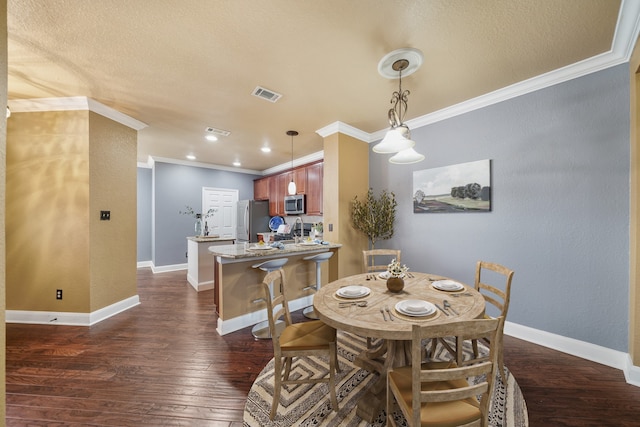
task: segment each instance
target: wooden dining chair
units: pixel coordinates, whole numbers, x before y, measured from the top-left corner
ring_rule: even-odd
[[[393,416],[393,410],[395,406],[399,407],[409,426],[488,426],[488,413],[497,361],[496,337],[503,321],[502,317],[497,318],[470,320],[444,324],[437,327],[416,325],[412,326],[411,366],[395,368],[387,373],[387,425],[397,426]],[[489,360],[479,360],[475,363],[464,366],[458,366],[455,361],[435,362],[423,362],[421,344],[423,339],[432,338],[443,338],[453,336],[463,336],[469,339],[489,338]]]
[[[396,259],[399,263],[401,260],[401,250],[393,249],[373,249],[369,250],[363,250],[363,268],[365,273],[370,273],[375,272],[386,271],[387,267],[391,260]]]
[[[510,299],[510,292],[514,271],[506,267],[499,264],[482,261],[478,261],[476,265],[475,278],[475,289],[483,295],[486,304],[485,313],[485,318],[500,317],[506,319],[508,311]],[[465,364],[463,349],[464,338],[458,336],[455,341],[455,347],[453,347],[446,341],[442,339],[438,340],[456,359],[456,363],[460,366]],[[497,344],[500,349],[498,362],[500,375],[504,384],[506,383],[502,350],[503,334],[504,322],[497,336]],[[478,340],[471,340],[474,358],[479,358]],[[432,350],[435,351],[436,342],[434,338],[432,345]],[[485,344],[489,344],[487,340],[480,340]],[[498,281],[503,282],[498,285]]]
[[[395,249],[372,249],[370,250],[363,250],[363,267],[364,273],[374,273],[384,271],[386,271],[389,263],[394,259],[400,264],[401,258],[401,250]],[[367,336],[367,348],[371,348],[373,345],[373,339]]]
[[[337,358],[336,330],[319,320],[296,323],[292,323],[286,292],[284,269],[280,268],[270,272],[264,277],[262,285],[264,290],[269,324],[274,350],[274,391],[270,419],[274,420],[279,404],[282,386],[287,384],[320,383],[327,383],[332,407],[334,411],[338,410],[336,391],[335,373],[340,371]],[[306,357],[309,356],[326,356],[329,360],[329,376],[320,378],[314,376],[295,379],[289,379],[293,357]],[[276,327],[276,322],[282,318],[286,325],[284,329]]]

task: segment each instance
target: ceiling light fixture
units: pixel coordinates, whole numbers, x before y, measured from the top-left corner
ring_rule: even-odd
[[[269,147],[263,147],[262,146],[261,151],[265,153],[269,153],[271,152],[271,148]]]
[[[383,154],[398,153],[389,159],[390,163],[401,164],[417,163],[425,158],[414,150],[415,142],[411,138],[410,128],[403,122],[407,109],[409,90],[402,90],[402,76],[404,71],[405,77],[416,71],[422,63],[423,57],[419,50],[410,48],[404,48],[392,52],[384,56],[378,65],[378,72],[385,78],[395,78],[397,72],[399,79],[399,89],[393,93],[390,102],[393,106],[388,112],[388,119],[391,126],[382,140],[372,148],[374,152]]]
[[[189,160],[195,160],[196,158],[197,157],[191,154],[188,155],[186,155],[186,158]]]
[[[208,134],[204,137],[209,141],[214,142],[218,140],[218,139],[215,135],[211,134]]]
[[[285,133],[290,136],[291,136],[291,180],[289,184],[288,185],[288,194],[291,195],[295,195],[297,190],[296,185],[294,181],[293,166],[293,137],[298,135],[298,132],[294,130],[290,130]]]

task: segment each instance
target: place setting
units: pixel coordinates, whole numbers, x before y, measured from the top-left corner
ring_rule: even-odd
[[[345,300],[344,303],[349,304],[354,304],[354,300],[366,297],[372,292],[369,287],[358,285],[350,285],[339,288],[335,293],[336,298],[339,300]]]
[[[440,291],[449,292],[457,292],[464,291],[466,287],[460,283],[453,280],[444,279],[442,280],[432,281],[431,286],[435,289]]]
[[[438,315],[438,311],[436,307],[433,303],[424,300],[412,299],[405,300],[402,300],[396,303],[394,307],[394,315],[407,320],[421,320],[434,318]]]

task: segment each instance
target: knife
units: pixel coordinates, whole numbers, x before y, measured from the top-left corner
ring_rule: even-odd
[[[449,316],[449,314],[441,307],[437,304],[435,304],[436,307],[447,316]]]

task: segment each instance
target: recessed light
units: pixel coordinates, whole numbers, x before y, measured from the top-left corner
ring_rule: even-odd
[[[188,155],[185,157],[189,160],[195,160],[196,158],[196,156],[192,155]]]
[[[271,148],[269,147],[262,147],[261,150],[262,152],[267,153],[271,152]]]
[[[233,161],[233,166],[239,167],[240,165],[241,167],[241,163],[239,161],[235,161],[234,163]]]
[[[209,141],[210,141],[214,142],[218,140],[218,139],[215,135],[211,134],[208,134],[204,137]]]

